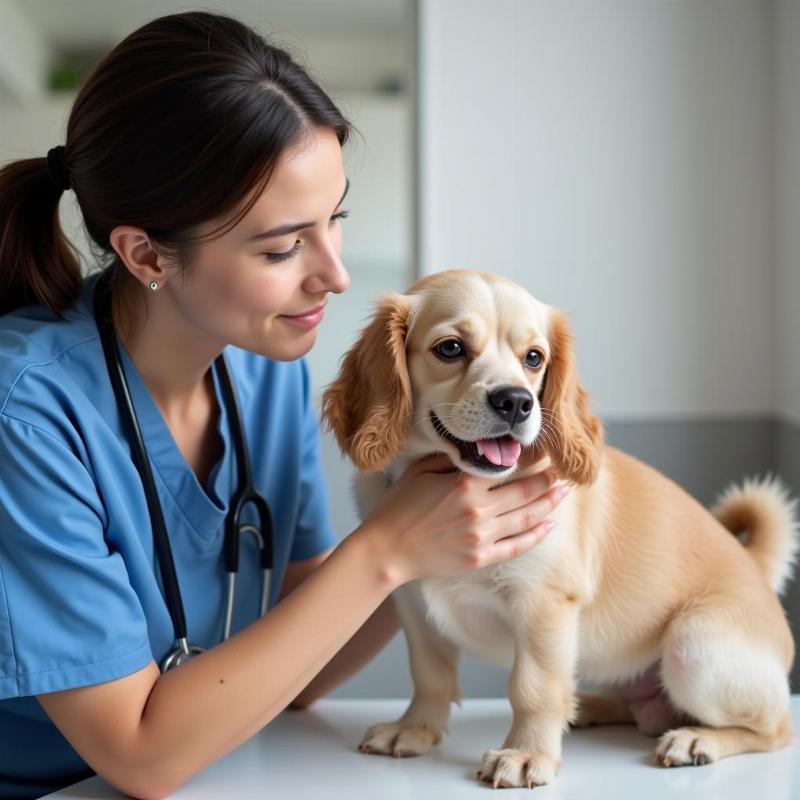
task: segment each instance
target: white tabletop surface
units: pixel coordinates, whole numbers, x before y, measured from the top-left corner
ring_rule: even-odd
[[[396,719],[407,706],[407,700],[365,700],[321,699],[304,711],[284,711],[259,733],[191,780],[169,797],[190,800],[265,798],[364,798],[434,800],[471,797],[486,798],[488,792],[502,792],[502,798],[531,797],[529,788],[495,790],[475,777],[484,750],[500,748],[511,720],[510,703],[504,699],[465,699],[460,707],[452,705],[450,731],[428,756],[404,758],[362,754],[356,749],[368,725]],[[563,766],[553,784],[532,790],[538,800],[558,798],[664,800],[668,798],[715,800],[780,800],[800,797],[800,696],[791,697],[796,735],[793,744],[777,752],[737,755],[706,766],[665,768],[656,766],[651,756],[657,739],[643,736],[633,726],[617,725],[570,731],[564,738]],[[97,776],[47,796],[77,800],[101,800],[124,797]]]

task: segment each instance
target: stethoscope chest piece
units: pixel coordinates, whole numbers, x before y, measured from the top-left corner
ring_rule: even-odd
[[[205,652],[205,649],[194,645],[189,645],[185,638],[179,641],[179,647],[169,653],[164,659],[160,667],[162,674],[185,663],[194,657]]]

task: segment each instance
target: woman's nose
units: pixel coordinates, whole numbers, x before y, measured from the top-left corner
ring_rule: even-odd
[[[339,254],[333,244],[329,243],[320,256],[319,262],[315,263],[315,267],[312,271],[311,278],[316,285],[314,291],[326,290],[335,293],[341,293],[347,290],[350,284],[350,277],[340,258]]]

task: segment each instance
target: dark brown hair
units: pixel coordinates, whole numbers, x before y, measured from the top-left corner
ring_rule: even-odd
[[[69,115],[63,159],[91,241],[98,246],[103,268],[113,268],[115,282],[126,279],[127,271],[110,244],[109,233],[119,224],[142,227],[160,250],[177,259],[183,268],[190,265],[199,225],[218,218],[226,220],[204,238],[225,233],[246,214],[265,187],[282,153],[318,127],[332,128],[342,146],[348,140],[352,127],[321,87],[286,51],[267,42],[258,32],[230,16],[194,10],[154,19],[126,37],[98,63],[78,93]],[[57,211],[62,190],[51,177],[46,156],[9,162],[0,171],[0,315],[34,302],[47,306],[59,317],[77,298],[83,281],[76,250],[62,232]]]

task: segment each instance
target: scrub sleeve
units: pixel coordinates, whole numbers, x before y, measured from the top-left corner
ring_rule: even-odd
[[[0,510],[0,697],[32,695],[111,680],[142,669],[152,659],[145,616],[132,588],[120,553],[110,551],[104,539],[105,512],[91,476],[76,456],[50,434],[26,422],[0,414],[0,463],[2,491]]]

